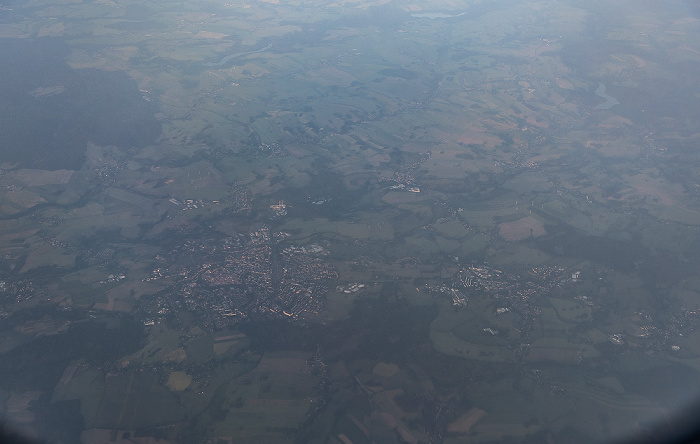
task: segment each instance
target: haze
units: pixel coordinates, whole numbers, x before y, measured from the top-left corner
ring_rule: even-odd
[[[592,443],[674,430],[673,417],[700,397],[700,79],[700,9],[695,1],[470,0],[466,1],[168,0],[0,0],[0,417],[12,430],[45,443],[212,443]]]

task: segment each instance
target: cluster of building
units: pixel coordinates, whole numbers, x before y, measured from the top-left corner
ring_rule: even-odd
[[[393,185],[389,187],[389,189],[394,190],[404,190],[410,192],[419,193],[421,189],[417,186],[411,186],[407,187],[404,183],[398,183],[397,185]]]
[[[217,200],[210,201],[206,201],[200,198],[198,199],[186,199],[182,201],[174,198],[170,198],[169,201],[171,203],[178,206],[181,206],[183,211],[189,210],[198,209],[210,204],[218,204],[221,202]]]
[[[284,314],[289,317],[298,318],[306,313],[317,315],[322,310],[323,306],[321,297],[329,291],[329,283],[336,281],[338,277],[336,270],[326,262],[315,255],[322,255],[327,252],[319,245],[313,244],[306,247],[293,247],[292,251],[285,249],[280,254],[281,270],[276,300],[284,306]]]
[[[42,229],[37,233],[43,240],[49,244],[54,248],[63,248],[67,253],[71,253],[76,251],[76,247],[72,244],[68,242],[62,241],[53,236],[51,232],[46,229]]]
[[[531,269],[526,277],[508,274],[487,264],[472,264],[458,271],[458,280],[465,288],[472,292],[485,294],[499,301],[500,306],[495,312],[500,315],[512,311],[519,315],[519,329],[521,333],[521,342],[525,343],[534,324],[541,311],[539,307],[533,303],[536,296],[548,294],[554,287],[559,286],[565,281],[565,269],[554,266],[544,266]],[[517,353],[524,353],[525,349],[519,349]],[[483,330],[493,335],[495,331]]]
[[[8,281],[0,281],[0,303],[1,305],[17,303],[31,299],[44,294],[43,290],[34,283],[33,281],[25,279],[18,279],[20,280]]]
[[[245,152],[248,156],[269,158],[274,157],[280,157],[286,155],[287,151],[284,143],[275,142],[270,144],[264,143],[259,144],[255,149],[250,149]]]
[[[351,283],[346,286],[338,286],[336,287],[336,291],[340,293],[350,294],[355,293],[361,290],[365,287],[365,284],[359,283]]]
[[[242,213],[250,211],[251,207],[251,199],[250,194],[245,188],[239,187],[235,187],[230,190],[230,193],[220,200],[206,200],[202,198],[180,199],[172,197],[167,200],[172,204],[181,207],[181,211],[194,210],[199,209],[211,205],[217,205],[223,203],[225,203],[230,210],[235,213]],[[172,180],[166,182],[171,182]]]
[[[127,278],[125,274],[109,274],[106,280],[103,280],[98,283],[103,284],[105,284],[117,282],[118,282]]]
[[[252,199],[250,192],[247,188],[240,186],[230,187],[229,192],[223,200],[227,205],[228,211],[229,211],[235,214],[245,214],[249,213],[252,207],[251,203]]]
[[[420,157],[419,160],[411,164],[402,171],[397,171],[393,173],[392,177],[389,178],[385,177],[380,177],[378,182],[385,182],[387,181],[395,183],[388,188],[395,190],[404,190],[410,192],[418,193],[422,190],[415,183],[414,171],[431,157],[431,153],[420,153]]]
[[[459,270],[458,280],[466,287],[492,294],[497,297],[503,297],[518,306],[517,302],[524,302],[539,294],[546,294],[553,288],[562,284],[565,280],[565,269],[557,266],[545,266],[532,268],[528,273],[529,279],[514,275],[509,275],[487,264],[472,264]],[[580,278],[580,272],[575,275]]]
[[[505,273],[487,264],[472,264],[461,269],[458,275],[459,282],[471,292],[481,293],[500,301],[500,306],[496,311],[497,315],[511,311],[518,313],[520,318],[521,342],[525,343],[535,319],[540,313],[538,306],[533,303],[537,295],[548,295],[554,287],[569,285],[581,281],[583,274],[579,269],[571,271],[559,266],[543,266],[532,268],[522,277]],[[672,314],[655,315],[645,312],[637,312],[632,317],[633,327],[628,326],[626,333],[612,332],[609,336],[610,342],[616,345],[644,350],[648,352],[663,352],[680,353],[684,351],[677,341],[700,327],[700,310],[684,309]],[[575,298],[589,306],[596,305],[588,296],[579,296]],[[450,291],[450,287],[444,287],[443,292]],[[490,330],[484,329],[487,333],[494,334]]]
[[[329,289],[330,283],[337,279],[337,272],[320,257],[327,253],[321,245],[290,246],[280,249],[279,241],[286,237],[273,234],[266,225],[249,232],[247,236],[238,236],[233,238],[185,242],[168,253],[158,257],[164,265],[156,268],[147,280],[161,280],[169,283],[168,288],[154,297],[144,301],[142,308],[147,323],[155,323],[160,318],[177,315],[180,310],[195,311],[198,322],[204,327],[211,330],[235,323],[250,317],[262,319],[283,318],[299,319],[310,314],[318,314],[323,308],[323,297]]]
[[[42,225],[57,226],[66,221],[60,217],[54,216],[44,216],[40,214],[34,213],[28,217],[33,221]]]
[[[118,159],[108,154],[102,157],[99,165],[94,168],[95,178],[97,182],[103,185],[110,185],[115,183],[120,172],[126,168],[126,159]]]
[[[426,285],[425,289],[432,292],[436,292],[444,294],[451,298],[454,306],[459,307],[466,306],[468,301],[468,297],[460,290],[453,286],[435,285]]]
[[[277,204],[270,205],[269,209],[270,211],[270,217],[274,219],[274,218],[281,217],[287,215],[287,207],[281,199]]]
[[[689,336],[700,327],[700,310],[683,308],[673,313],[666,313],[660,312],[653,315],[649,312],[641,311],[635,313],[632,317],[635,327],[630,329],[628,326],[626,333],[617,333],[610,336],[610,341],[615,344],[637,349],[642,349],[648,352],[656,351],[677,353],[685,350],[678,343]]]
[[[307,254],[313,254],[326,255],[329,253],[321,245],[317,244],[311,244],[307,246],[288,246],[283,249],[282,253],[286,255],[292,255],[296,253]]]

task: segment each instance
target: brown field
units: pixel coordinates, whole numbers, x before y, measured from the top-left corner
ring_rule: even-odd
[[[51,171],[32,169],[21,169],[7,174],[7,177],[12,179],[27,186],[39,186],[55,184],[65,184],[69,182],[75,171],[71,170],[59,170]]]
[[[508,241],[517,241],[533,237],[547,235],[543,222],[531,216],[529,216],[513,222],[505,222],[498,225],[499,229],[499,235]]]
[[[454,421],[448,425],[447,430],[448,432],[457,433],[468,433],[475,424],[482,419],[487,416],[487,412],[478,408],[474,407]]]
[[[162,439],[157,439],[153,437],[136,437],[132,431],[123,430],[101,429],[86,429],[81,434],[80,440],[82,444],[165,444],[169,444],[169,441]]]

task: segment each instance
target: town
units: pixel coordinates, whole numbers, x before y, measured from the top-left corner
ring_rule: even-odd
[[[177,317],[180,308],[196,313],[197,322],[208,331],[231,325],[248,318],[259,319],[289,318],[297,321],[311,315],[318,315],[323,307],[322,298],[338,276],[334,268],[320,257],[327,253],[324,248],[316,244],[305,246],[286,246],[280,250],[279,241],[287,237],[280,233],[272,234],[269,227],[264,225],[245,236],[241,235],[220,239],[189,240],[157,258],[163,265],[154,269],[147,281],[158,280],[168,284],[165,290],[145,300],[141,308],[146,323],[151,324],[172,316]]]

